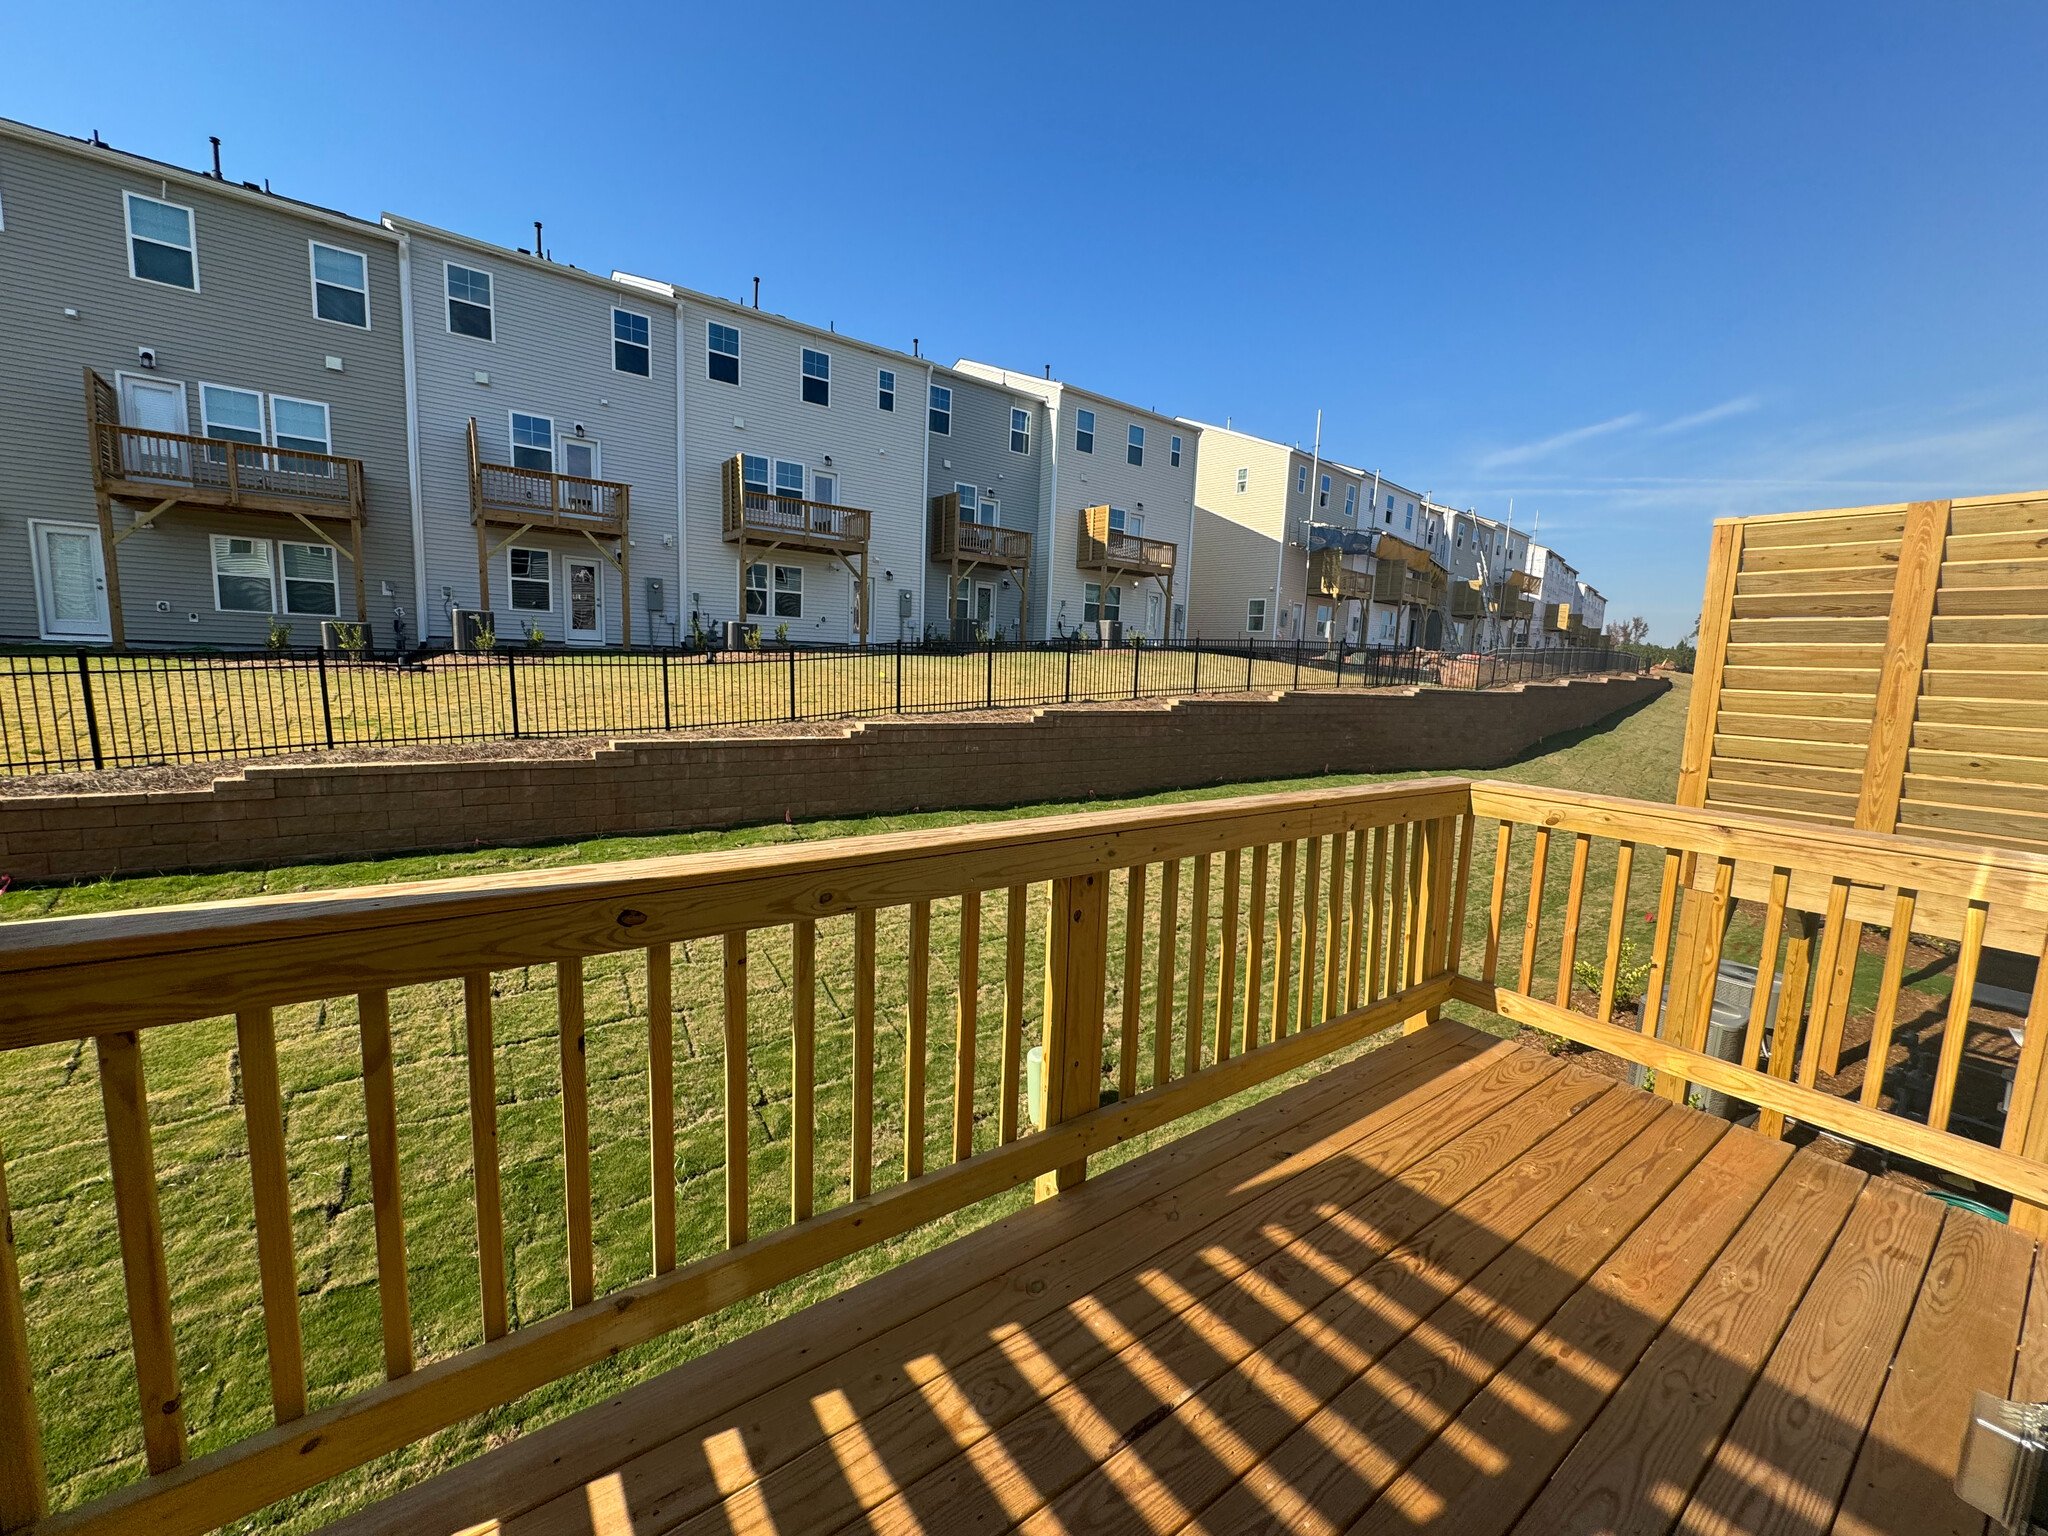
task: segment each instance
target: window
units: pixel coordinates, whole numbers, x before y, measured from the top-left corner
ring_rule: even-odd
[[[1318,508],[1327,507],[1331,490],[1331,479],[1329,475],[1325,474],[1319,478],[1318,501]]]
[[[1030,450],[1030,415],[1025,409],[1013,408],[1010,414],[1010,446],[1012,451],[1019,454],[1028,454]]]
[[[802,613],[802,597],[803,575],[802,567],[779,565],[774,566],[774,615],[779,619],[800,618]]]
[[[964,483],[956,483],[955,490],[959,500],[959,522],[972,523],[976,521],[978,494],[976,486]]]
[[[1297,466],[1297,494],[1306,493],[1308,477],[1308,466]]]
[[[740,382],[740,333],[736,327],[727,326],[714,321],[707,324],[707,374],[709,379],[737,386]]]
[[[369,328],[366,274],[367,264],[363,255],[315,242],[310,245],[315,314],[318,319],[365,329]]]
[[[270,545],[268,540],[213,535],[211,541],[217,610],[227,612],[247,612],[268,614],[275,611]]]
[[[1353,519],[1355,515],[1357,486],[1347,486],[1344,508],[1344,515],[1347,520]]]
[[[490,341],[494,339],[492,281],[488,273],[449,263],[445,267],[448,320],[448,329],[452,333]]]
[[[1241,467],[1237,470],[1236,481],[1236,490],[1238,494],[1245,494],[1248,484],[1248,467]]]
[[[766,564],[752,564],[747,568],[744,585],[744,613],[749,616],[765,615],[767,611],[767,590],[768,572]]]
[[[1246,625],[1246,632],[1252,634],[1265,633],[1267,616],[1267,600],[1263,598],[1248,599]]]
[[[277,455],[277,468],[297,475],[332,475],[337,467],[322,460],[296,458],[293,454],[332,454],[328,407],[324,403],[300,400],[273,395],[270,399],[272,444],[291,453]],[[292,545],[283,545],[289,568]],[[289,600],[289,575],[286,595]]]
[[[800,501],[804,499],[805,479],[805,468],[801,462],[781,461],[775,462],[775,494],[777,498]]]
[[[1169,459],[1170,467],[1178,468],[1181,464],[1183,443],[1180,435],[1172,435],[1170,439],[1170,445]]]
[[[516,548],[509,550],[509,570],[512,605],[516,610],[542,612],[552,611],[550,556],[548,550]]]
[[[554,470],[554,433],[551,419],[514,412],[510,416],[513,467],[549,472]]]
[[[977,510],[977,521],[983,525],[993,526],[999,523],[999,502],[984,493],[980,498]]]
[[[651,355],[650,322],[648,318],[635,313],[615,308],[612,312],[614,371],[651,377]]]
[[[894,413],[896,397],[896,376],[892,370],[878,370],[878,384],[879,408],[884,411]]]
[[[829,407],[830,399],[829,370],[830,363],[828,354],[805,347],[801,354],[801,397],[804,402]]]
[[[138,279],[195,291],[199,290],[193,215],[191,209],[131,193],[125,195],[131,276]]]
[[[1407,503],[1404,525],[1404,531],[1412,531],[1414,522],[1414,503]]]
[[[769,476],[768,461],[765,456],[750,454],[741,454],[743,490],[766,494],[769,488]]]
[[[261,445],[265,440],[261,395],[255,392],[202,383],[200,390],[202,410],[202,432],[207,438]],[[243,462],[251,462],[246,455]]]
[[[933,385],[929,387],[929,431],[942,435],[950,435],[950,426],[952,395],[950,388]]]
[[[1096,419],[1094,411],[1082,409],[1077,412],[1075,446],[1078,451],[1093,454]]]
[[[1104,587],[1096,583],[1087,583],[1084,589],[1083,622],[1119,622],[1121,588],[1114,586]]]
[[[285,542],[280,545],[286,614],[331,617],[338,616],[338,586],[334,551],[329,545]]]

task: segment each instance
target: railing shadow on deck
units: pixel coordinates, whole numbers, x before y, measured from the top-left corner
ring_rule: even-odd
[[[1682,1100],[1688,1080],[1759,1103],[1773,1136],[1787,1114],[2009,1191],[2030,1231],[2048,1200],[2040,1055],[2048,1030],[2032,1027],[2000,1147],[1950,1134],[1940,1094],[1925,1123],[1818,1093],[1812,1074],[1827,1057],[1839,991],[1826,991],[1853,919],[1958,936],[1966,969],[1987,940],[2038,947],[2048,916],[2048,860],[1494,784],[1429,779],[1369,789],[1212,802],[626,864],[22,924],[0,929],[0,1049],[94,1044],[147,1475],[47,1522],[49,1530],[201,1530],[249,1512],[766,1290],[1034,1178],[1045,1197],[1085,1187],[1089,1157],[1460,1000],[1654,1067],[1664,1097]],[[174,1271],[166,1229],[143,1058],[222,1014],[233,1014],[273,1425],[208,1424],[206,1454],[191,1454],[185,1355],[215,1347],[175,1327],[174,1312],[215,1277]],[[384,1384],[348,1393],[328,1351],[308,1371],[289,1167],[307,1138],[286,1139],[278,1063],[280,1008],[288,1035],[345,1020],[351,999],[362,1058],[346,1075],[363,1095]],[[678,990],[701,978],[685,1056],[715,1018],[718,1109],[699,1127],[653,1112],[642,1145],[653,1164],[641,1280],[598,1295],[598,1262],[620,1279],[614,1213],[593,1205],[587,959],[618,956],[652,1102],[676,1103]],[[567,1281],[566,1308],[530,1321],[508,1276],[506,1167],[522,1211],[530,1175],[502,1157],[499,1067],[510,1056],[492,976],[536,966],[555,968],[555,1019],[526,1038],[552,1055]],[[31,1388],[56,1276],[18,1236],[0,1264],[0,1528],[39,1519],[48,1501],[36,1426],[62,1403]],[[458,1073],[437,1083],[438,1104],[471,1143],[466,1232],[406,1220],[406,1203],[435,1197],[403,1177],[397,1091],[409,1059],[393,1049],[393,1019],[446,1031]],[[1761,1057],[1768,1017],[1733,1064],[1704,1055],[1705,1002],[1737,896],[1761,898],[1772,959],[1786,933],[1785,997],[1815,995],[1800,1046]],[[764,1061],[788,1078],[784,1188],[764,1229],[753,1165],[763,1043],[749,1029],[754,956],[789,958],[787,1028]],[[935,902],[957,936],[958,994],[978,1000],[980,966],[1003,977],[1000,1019],[986,1042],[980,1004],[953,1015],[952,1138],[927,1123],[930,1085]],[[1640,1032],[1612,1022],[1637,848],[1664,851],[1651,985]],[[474,1261],[475,1324],[454,1329],[410,1302],[422,1236]],[[1614,878],[1598,1007],[1574,1012],[1570,992],[1597,839]],[[900,1181],[876,1187],[879,1008],[902,1020]],[[1571,839],[1564,912],[1533,877],[1516,954],[1509,891],[1525,827],[1538,871]],[[1027,970],[1041,975],[1045,1131],[1028,1133],[1023,1100]],[[820,941],[829,928],[852,1005],[825,1043],[843,1078],[819,1073]],[[50,1442],[101,1461],[125,1434],[102,1405]],[[846,1204],[819,1201],[821,1114],[846,1133]],[[710,1175],[724,1237],[678,1213],[679,1174]],[[901,966],[881,964],[881,913],[904,942]],[[1552,954],[1565,985],[1546,1001],[1535,975]],[[1000,952],[981,933],[990,906],[1006,911]],[[39,1284],[25,1328],[18,1268]],[[1120,1096],[1100,1103],[1107,1061]],[[1474,849],[1493,830],[1492,870]]]

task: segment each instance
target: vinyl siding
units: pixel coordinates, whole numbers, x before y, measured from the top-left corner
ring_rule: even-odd
[[[1270,642],[1277,635],[1274,579],[1278,567],[1279,545],[1276,539],[1198,505],[1194,514],[1195,542],[1200,552],[1199,572],[1190,600],[1188,634],[1191,639],[1218,640],[1243,638],[1249,599],[1262,598],[1267,602],[1268,622],[1259,639]]]
[[[1034,532],[1032,567],[1028,575],[1032,599],[1026,640],[1042,637],[1048,547],[1040,530],[1043,490],[1041,467],[1047,460],[1048,413],[1044,401],[953,370],[935,369],[933,382],[952,389],[953,406],[950,435],[928,433],[928,474],[931,497],[950,494],[958,483],[975,484],[978,495],[994,494],[999,504],[998,526]],[[934,633],[946,631],[948,564],[935,559],[928,562],[924,598],[925,626]],[[1006,593],[998,570],[984,567],[971,574],[972,582],[994,586],[997,621],[1005,635],[1015,633],[1023,591],[1013,584]],[[1010,448],[1010,417],[1012,409],[1025,409],[1031,420],[1029,453],[1019,455]]]

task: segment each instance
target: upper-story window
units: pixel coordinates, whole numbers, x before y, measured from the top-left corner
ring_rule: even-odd
[[[1025,409],[1013,408],[1010,414],[1010,444],[1012,451],[1021,454],[1028,454],[1030,449],[1030,415]]]
[[[262,396],[258,392],[203,383],[200,387],[202,433],[206,438],[250,444],[262,444],[265,440]],[[238,456],[243,464],[261,456]]]
[[[1415,505],[1411,502],[1406,504],[1404,523],[1404,530],[1413,531]]]
[[[329,408],[325,403],[273,395],[270,400],[272,441],[276,447],[301,453],[328,455],[332,452]],[[279,466],[301,472],[321,473],[321,468],[309,463],[286,461]]]
[[[1178,435],[1172,435],[1169,441],[1169,455],[1170,467],[1181,467],[1183,445],[1182,438]]]
[[[1077,412],[1075,446],[1077,451],[1093,454],[1096,420],[1095,413],[1091,410],[1082,409]]]
[[[1347,486],[1344,508],[1344,515],[1347,520],[1355,517],[1357,486]]]
[[[612,314],[613,346],[613,366],[615,371],[647,377],[651,375],[651,326],[648,317],[614,307]]]
[[[801,397],[803,402],[830,407],[830,354],[809,348],[803,348],[801,352]]]
[[[956,482],[955,490],[958,501],[958,520],[963,523],[976,523],[978,497],[977,487],[966,483]]]
[[[1236,491],[1239,495],[1247,492],[1249,471],[1247,467],[1241,467],[1237,470],[1236,481]]]
[[[949,387],[930,385],[929,390],[929,431],[943,435],[950,435],[952,393]]]
[[[310,242],[311,268],[315,314],[320,320],[366,329],[370,328],[366,281],[367,261],[361,254],[316,242]]]
[[[769,487],[769,461],[765,455],[741,454],[741,462],[743,489],[750,492],[766,493]]]
[[[489,341],[494,339],[492,278],[488,273],[450,263],[445,266],[448,329],[452,333],[470,336]]]
[[[194,220],[192,209],[128,192],[125,201],[131,277],[194,291],[199,291]]]
[[[712,321],[707,324],[707,374],[709,379],[737,386],[741,381],[740,358],[741,354],[739,329]]]
[[[1307,488],[1308,476],[1308,466],[1297,466],[1297,489],[1296,494],[1304,494]]]
[[[1327,507],[1331,490],[1332,481],[1328,474],[1320,475],[1318,493],[1318,507]]]
[[[513,466],[552,473],[554,467],[554,432],[551,418],[512,412],[510,418]]]
[[[896,374],[891,370],[883,369],[878,371],[878,405],[881,410],[894,413],[896,400]]]
[[[1134,424],[1128,427],[1127,442],[1127,463],[1134,466],[1142,466],[1145,440],[1145,428]]]
[[[805,467],[801,462],[776,460],[775,465],[775,493],[778,499],[800,501],[804,500],[805,482]]]

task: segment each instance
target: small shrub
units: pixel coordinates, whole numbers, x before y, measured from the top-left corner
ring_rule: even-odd
[[[488,653],[496,650],[498,639],[494,626],[487,624],[476,629],[473,642],[476,651]]]
[[[743,646],[747,651],[754,652],[759,651],[761,644],[758,626],[748,626],[743,631]]]
[[[789,643],[789,625],[785,621],[776,626],[775,635],[777,642],[786,648]]]
[[[334,625],[337,640],[345,654],[359,660],[369,649],[368,629],[365,624],[344,623]]]
[[[539,651],[545,648],[547,639],[543,629],[537,622],[531,622],[525,627],[524,638],[526,648],[530,651]]]
[[[1623,939],[1617,964],[1614,999],[1616,1006],[1631,1006],[1642,997],[1651,969],[1651,957],[1631,939]],[[1604,958],[1600,960],[1581,960],[1575,967],[1575,979],[1582,990],[1597,993],[1601,990],[1604,979]]]
[[[267,648],[274,651],[281,651],[289,649],[292,643],[292,631],[288,622],[278,617],[273,617],[268,624],[265,642]]]

